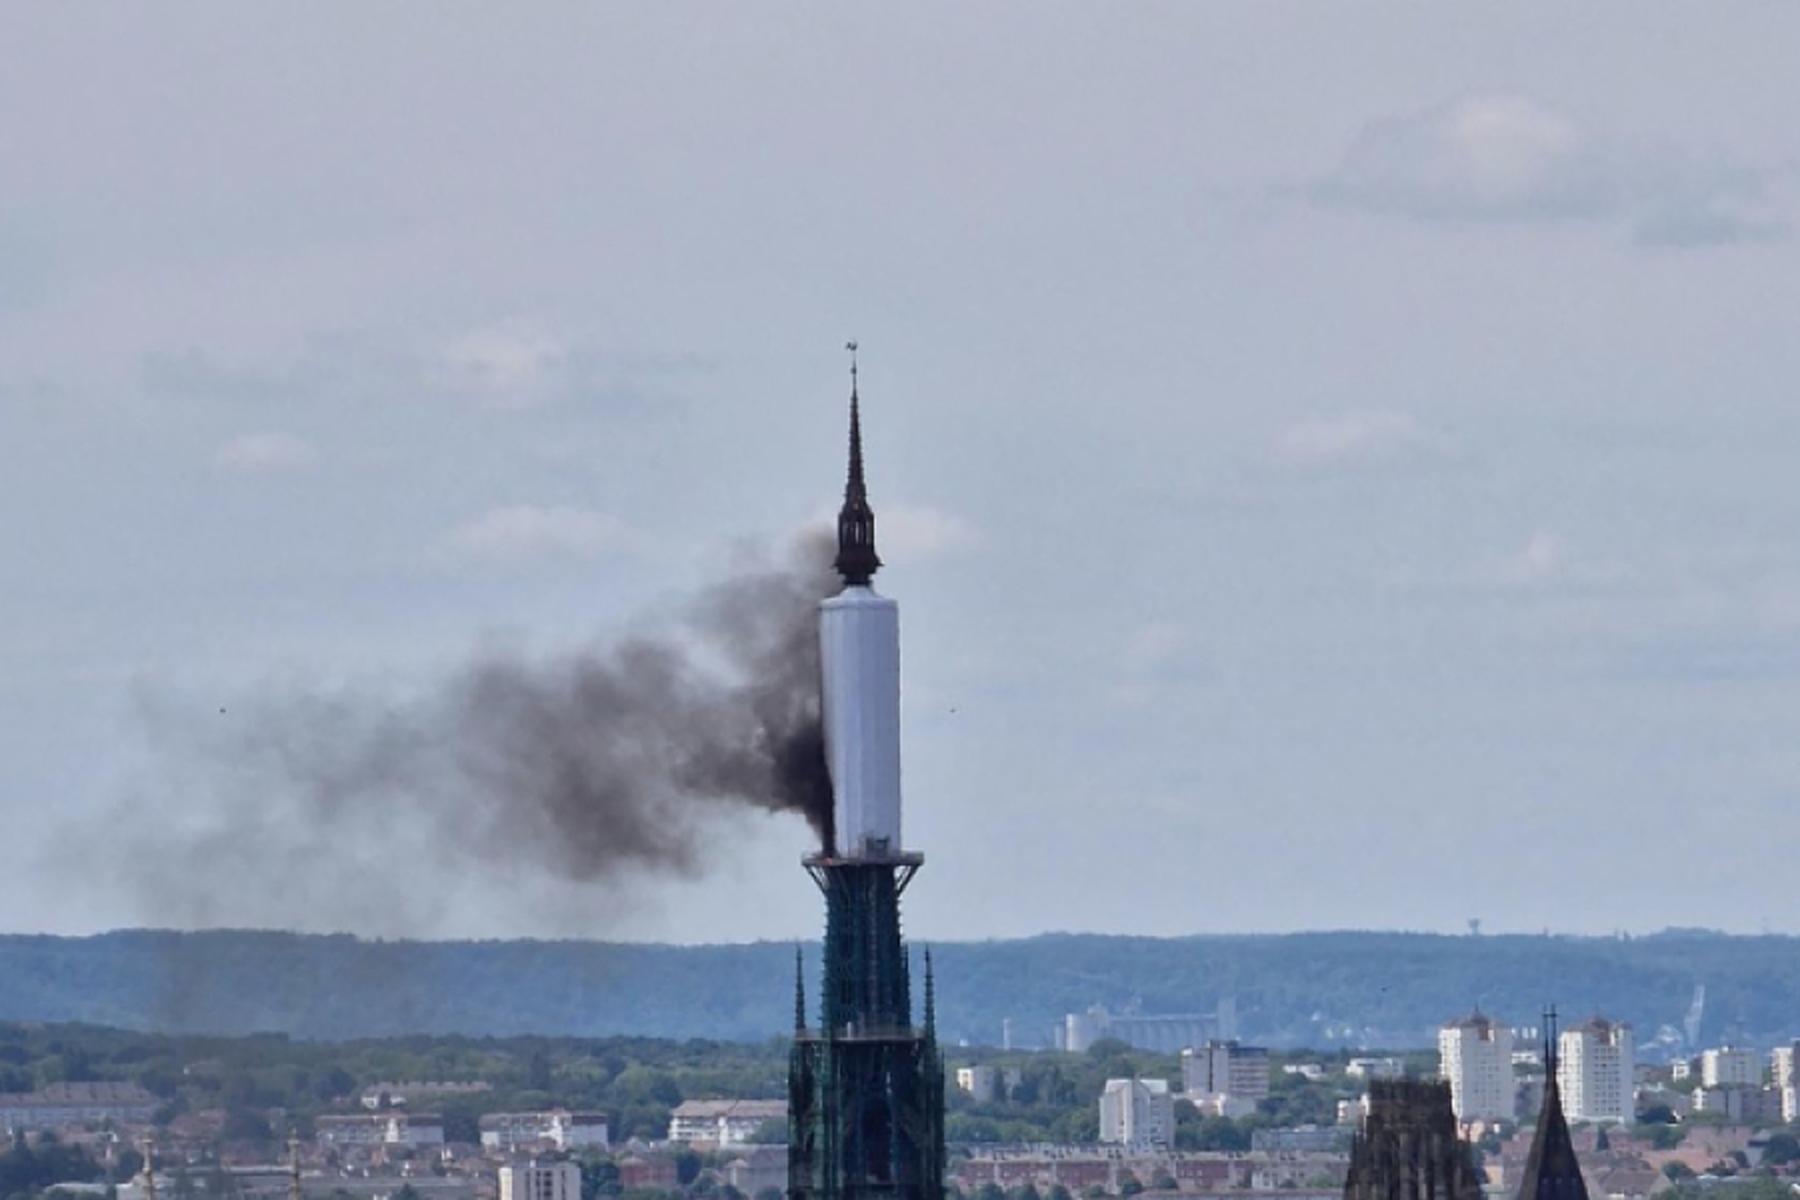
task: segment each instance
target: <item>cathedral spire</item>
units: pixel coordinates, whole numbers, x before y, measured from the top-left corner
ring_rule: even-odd
[[[1544,1013],[1544,1059],[1546,1074],[1544,1099],[1531,1147],[1521,1178],[1518,1200],[1588,1200],[1588,1193],[1577,1159],[1561,1102],[1557,1077],[1556,1012],[1552,1005]]]
[[[881,565],[875,550],[875,518],[867,500],[862,453],[856,355],[858,343],[850,340],[845,347],[851,354],[851,392],[848,472],[843,505],[838,516],[838,552],[834,565],[848,587],[867,586]]]

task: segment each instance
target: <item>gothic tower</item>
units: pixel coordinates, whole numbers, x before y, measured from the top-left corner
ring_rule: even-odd
[[[1346,1200],[1481,1200],[1482,1188],[1468,1143],[1459,1136],[1448,1082],[1401,1079],[1371,1081],[1368,1111],[1360,1131],[1354,1136],[1344,1194]]]
[[[825,749],[834,795],[833,843],[803,863],[826,900],[823,985],[816,1026],[808,1027],[803,982],[797,977],[794,1041],[790,1063],[789,1200],[942,1200],[944,1179],[944,1067],[936,1042],[930,955],[926,955],[923,1024],[912,1022],[909,955],[901,935],[899,899],[924,859],[901,848],[900,825],[898,612],[894,602],[874,592],[870,581],[881,564],[875,552],[875,520],[865,489],[856,366],[852,361],[848,479],[838,523],[837,570],[844,582],[842,592],[820,604],[820,635]]]

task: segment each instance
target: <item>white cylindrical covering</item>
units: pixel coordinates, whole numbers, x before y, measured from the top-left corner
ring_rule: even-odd
[[[901,853],[901,805],[899,731],[899,641],[897,604],[865,586],[856,586],[820,603],[822,690],[826,756],[834,794],[835,853],[841,858],[882,857]]]

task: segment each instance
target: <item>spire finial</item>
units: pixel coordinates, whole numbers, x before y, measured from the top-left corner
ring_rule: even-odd
[[[875,552],[875,519],[867,499],[864,475],[860,421],[857,358],[858,342],[851,340],[845,344],[851,355],[851,378],[849,460],[844,502],[838,518],[838,552],[834,566],[848,586],[867,586],[881,563]]]

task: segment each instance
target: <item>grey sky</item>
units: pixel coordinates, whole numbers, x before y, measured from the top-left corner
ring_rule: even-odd
[[[549,648],[583,642],[686,594],[743,540],[775,543],[832,508],[840,477],[844,338],[863,340],[872,491],[904,627],[908,836],[931,860],[910,902],[909,933],[942,938],[1077,928],[1165,933],[1358,926],[1604,929],[1684,924],[1792,930],[1793,847],[1800,834],[1800,421],[1800,124],[1800,11],[1790,6],[1032,5],[9,6],[0,20],[0,750],[9,834],[0,852],[5,927],[62,931],[179,920],[446,934],[578,933],[691,940],[810,934],[819,924],[797,819],[751,818],[720,843],[721,871],[618,899],[432,864],[406,843],[343,848],[388,882],[375,912],[223,878],[207,911],[167,911],[132,889],[106,854],[72,864],[66,846],[126,801],[200,828],[214,802],[146,742],[141,710],[206,715],[274,679],[305,689],[419,686],[484,643]]]

